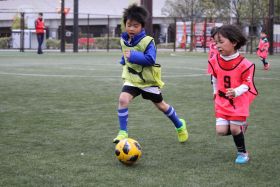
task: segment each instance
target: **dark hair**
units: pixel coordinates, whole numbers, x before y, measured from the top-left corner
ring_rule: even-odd
[[[41,12],[38,14],[41,16],[43,16],[43,13]]]
[[[213,26],[210,32],[211,37],[215,37],[213,36],[217,33],[218,27],[214,26],[214,28]]]
[[[267,34],[266,29],[263,28],[261,31],[261,33]]]
[[[230,42],[235,43],[236,43],[235,50],[237,50],[239,49],[246,44],[247,40],[243,33],[242,32],[237,26],[233,25],[223,25],[217,29],[217,31],[215,35],[218,34],[218,36],[221,35],[229,40]]]
[[[123,15],[123,21],[125,25],[128,19],[137,21],[138,22],[142,25],[143,28],[145,25],[145,23],[149,13],[148,12],[145,8],[141,6],[137,6],[136,4],[133,4],[128,7],[128,8],[124,10]]]

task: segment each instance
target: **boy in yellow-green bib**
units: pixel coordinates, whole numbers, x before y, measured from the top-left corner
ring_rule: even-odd
[[[180,119],[177,115],[175,109],[164,101],[161,92],[160,88],[162,88],[164,84],[161,79],[160,65],[155,63],[156,59],[156,49],[154,41],[152,37],[146,35],[144,28],[148,13],[146,9],[141,6],[134,4],[125,9],[123,16],[123,20],[126,32],[122,33],[121,40],[121,46],[123,55],[120,63],[123,65],[123,69],[122,76],[124,83],[121,93],[119,97],[118,114],[120,128],[117,136],[112,142],[117,143],[121,140],[128,137],[127,125],[128,123],[128,105],[134,98],[140,95],[145,99],[152,101],[156,107],[166,115],[173,123],[176,129],[179,142],[185,142],[188,138],[188,133],[186,127],[186,123],[184,119]]]

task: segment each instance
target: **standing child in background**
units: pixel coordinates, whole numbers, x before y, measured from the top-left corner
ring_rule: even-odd
[[[216,58],[212,58],[209,62],[209,72],[213,77],[213,88],[215,108],[216,124],[216,133],[221,136],[232,135],[237,149],[237,157],[234,163],[240,164],[244,164],[248,162],[249,158],[248,152],[246,151],[243,128],[246,124],[247,117],[249,116],[249,108],[251,103],[257,94],[257,91],[254,85],[254,77],[255,65],[251,62],[239,54],[238,50],[244,45],[246,44],[246,39],[238,27],[231,25],[224,25],[219,28],[214,36],[219,54]]]
[[[212,28],[210,32],[211,36],[210,39],[209,47],[208,58],[208,62],[209,62],[211,58],[216,58],[216,55],[218,55],[218,50],[216,46],[215,40],[214,39],[214,35],[216,34],[218,27],[216,27],[216,26]],[[212,83],[212,74],[210,78],[211,80],[211,85]],[[209,68],[207,71],[209,72]],[[210,68],[210,66],[207,67]]]
[[[269,43],[267,38],[267,34],[263,31],[261,31],[260,35],[260,39],[259,44],[257,50],[257,54],[262,60],[264,68],[264,70],[269,70],[270,66],[270,65],[266,60],[268,55]]]
[[[45,26],[43,19],[43,13],[39,13],[38,16],[38,17],[35,22],[36,36],[37,34],[38,47],[37,54],[43,54],[42,47],[43,42],[44,38],[44,34]]]
[[[124,83],[119,99],[118,109],[119,127],[120,127],[119,132],[116,138],[112,142],[117,143],[121,140],[128,137],[127,127],[128,121],[128,106],[134,98],[140,95],[145,99],[152,101],[156,107],[166,115],[174,124],[178,137],[179,142],[184,142],[188,139],[188,135],[186,127],[186,123],[184,119],[179,119],[174,108],[166,103],[163,99],[160,88],[164,85],[161,79],[160,65],[155,63],[156,59],[156,49],[154,41],[152,37],[146,35],[144,28],[146,19],[148,15],[148,13],[146,9],[140,6],[133,4],[124,10],[123,20],[126,32],[122,33],[121,40],[121,45],[123,56],[120,63],[123,65],[123,69],[122,76]]]
[[[209,48],[208,57],[208,61],[216,55],[218,54],[218,52],[215,41],[214,40],[214,35],[216,34],[218,27],[213,27],[210,32],[211,36],[210,39]]]

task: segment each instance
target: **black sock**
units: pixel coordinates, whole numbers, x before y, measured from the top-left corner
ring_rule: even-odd
[[[246,153],[245,142],[244,136],[243,132],[239,132],[241,133],[237,135],[233,135],[233,138],[238,151],[239,152],[241,152]]]
[[[263,58],[262,61],[264,66],[265,66],[269,63],[267,63],[265,58]]]

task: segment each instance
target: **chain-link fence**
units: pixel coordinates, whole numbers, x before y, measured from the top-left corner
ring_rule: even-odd
[[[210,39],[210,32],[212,27],[224,24],[235,24],[236,20],[229,18],[224,19],[218,18],[192,18],[153,17],[153,35],[158,49],[166,49],[174,51],[200,51],[207,52]],[[122,19],[121,15],[103,15],[79,13],[78,26],[78,51],[113,50],[120,50],[119,38],[122,31]],[[39,12],[0,12],[0,28],[0,49],[11,49],[21,51],[32,50],[36,50],[38,45],[35,28],[35,22]],[[73,13],[68,13],[65,9],[65,28],[62,27],[63,23],[61,19],[61,13],[57,12],[44,12],[43,16],[46,28],[45,33],[45,37],[43,45],[43,50],[53,50],[60,51],[62,46],[61,41],[62,36],[64,36],[65,46],[66,51],[73,51],[74,38],[74,17]],[[243,22],[249,23],[240,26],[247,36],[248,40],[247,45],[241,49],[243,52],[254,53],[259,41],[259,34],[262,28],[267,26],[266,20],[253,20],[249,18]],[[275,53],[280,53],[280,25],[274,24],[274,31],[273,44]],[[278,17],[276,20],[280,20]],[[63,28],[64,32],[61,32]]]

